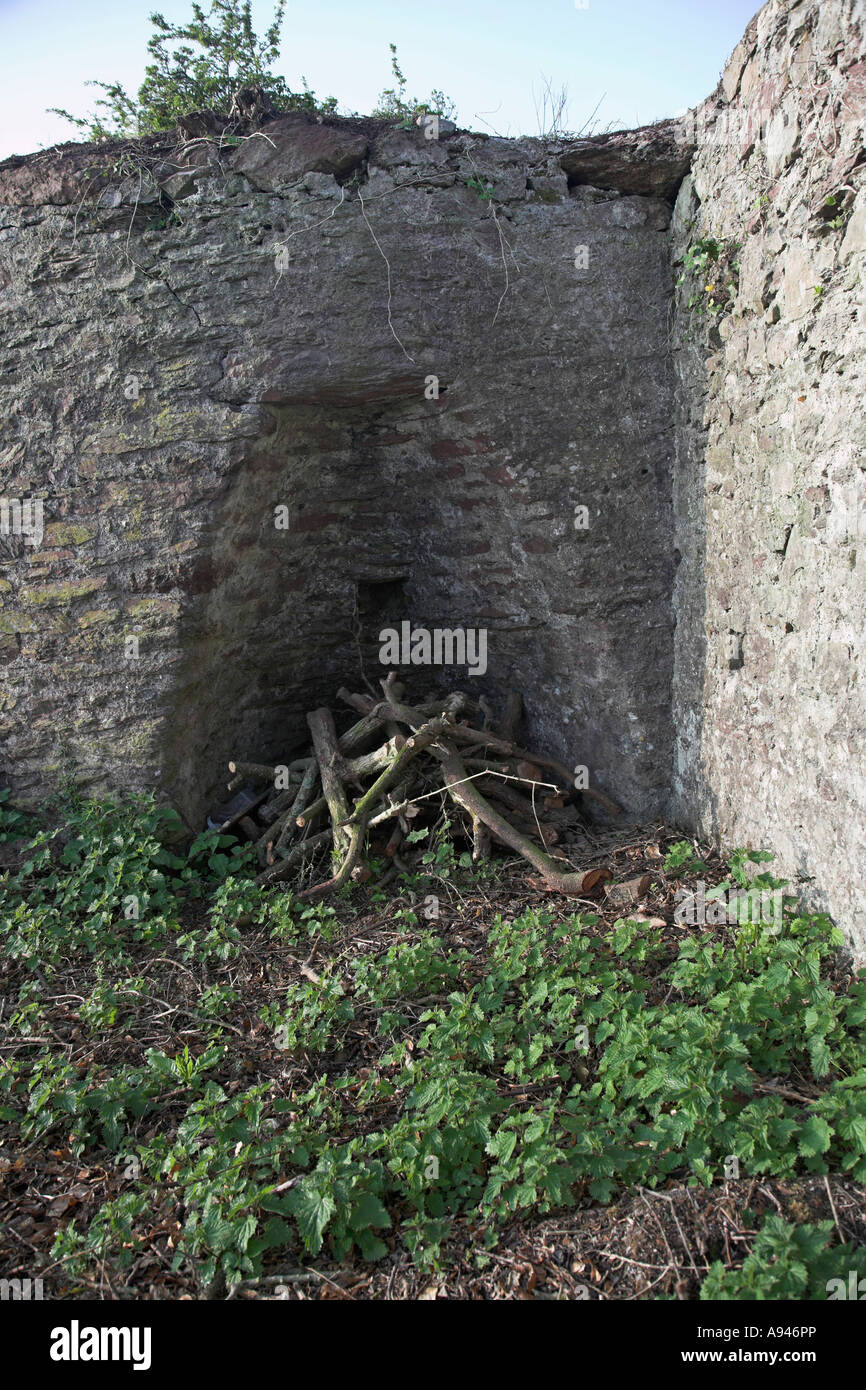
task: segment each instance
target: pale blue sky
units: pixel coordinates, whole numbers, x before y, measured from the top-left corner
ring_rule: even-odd
[[[577,8],[571,0],[289,0],[280,67],[291,86],[299,86],[302,73],[319,96],[337,95],[342,109],[368,113],[381,89],[391,84],[389,42],[396,42],[410,97],[425,98],[432,86],[441,88],[456,101],[461,126],[513,135],[539,133],[532,90],[540,91],[542,73],[557,87],[568,84],[570,127],[579,128],[604,94],[598,117],[601,127],[635,126],[686,110],[711,92],[725,62],[758,5],[758,0],[589,0],[588,9]],[[0,159],[75,137],[74,129],[44,111],[55,104],[83,115],[98,93],[84,86],[86,79],[119,80],[133,93],[143,77],[150,12],[156,8],[174,23],[190,18],[189,0],[0,0]],[[253,9],[261,32],[273,12],[268,0],[258,0]]]

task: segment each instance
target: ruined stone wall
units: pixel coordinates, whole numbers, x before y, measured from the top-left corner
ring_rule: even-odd
[[[866,249],[866,53],[863,0],[772,0],[756,16],[728,64],[717,92],[693,114],[692,131],[698,147],[690,176],[681,187],[673,225],[674,255],[679,261],[704,238],[718,239],[723,253],[707,266],[703,286],[688,274],[677,292],[675,322],[678,430],[674,501],[678,563],[674,600],[677,623],[673,688],[675,817],[727,843],[774,848],[782,869],[805,884],[816,905],[831,909],[863,956],[866,936],[861,880],[866,854],[866,806],[863,641],[866,600],[866,487],[864,483],[864,253]],[[715,316],[706,310],[725,293],[705,283],[733,280],[735,300]],[[689,302],[704,295],[704,315]]]
[[[411,693],[441,681],[499,697],[507,685],[524,690],[532,738],[590,773],[635,819],[660,813],[731,845],[775,848],[779,866],[833,913],[863,957],[866,928],[859,887],[866,822],[862,653],[866,525],[863,467],[866,52],[862,0],[770,0],[751,23],[713,95],[682,122],[561,144],[398,131],[373,121],[282,117],[235,143],[214,138],[61,149],[0,165],[0,498],[44,502],[44,537],[0,534],[0,776],[24,802],[44,797],[66,765],[87,789],[161,788],[192,822],[200,815],[230,754],[267,760],[305,736],[304,711],[380,674],[378,633],[386,625],[484,629],[489,639],[485,674],[409,668]]]
[[[67,764],[87,790],[160,788],[194,821],[222,780],[229,755],[267,759],[306,735],[304,711],[334,698],[338,685],[379,680],[378,631],[405,618],[425,627],[486,629],[487,672],[440,671],[441,678],[497,697],[510,684],[523,690],[533,737],[590,774],[637,818],[662,809],[670,777],[673,377],[666,342],[670,289],[667,224],[689,153],[666,128],[556,146],[454,135],[437,141],[372,122],[281,117],[247,140],[66,148],[0,166],[0,496],[44,500],[45,538],[0,537],[1,778],[25,801],[43,797]],[[438,673],[410,667],[410,689],[429,687]]]

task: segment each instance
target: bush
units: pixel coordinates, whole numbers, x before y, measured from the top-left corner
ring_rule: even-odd
[[[830,1248],[832,1221],[797,1226],[787,1223],[778,1215],[773,1214],[766,1218],[741,1269],[726,1271],[718,1260],[711,1266],[699,1292],[701,1300],[797,1300],[816,1301],[848,1296],[852,1271],[858,1280],[866,1276],[866,1249],[847,1244]],[[842,1280],[842,1289],[832,1283],[837,1280]]]
[[[256,35],[251,19],[251,0],[212,0],[209,12],[194,2],[192,19],[184,25],[171,24],[159,13],[151,13],[150,20],[155,31],[147,46],[151,59],[136,98],[130,97],[120,83],[90,82],[105,94],[96,101],[96,112],[79,118],[60,108],[49,109],[78,128],[89,141],[136,137],[176,128],[179,119],[191,111],[208,109],[228,114],[234,93],[243,86],[257,86],[276,110],[333,110],[337,106],[335,97],[319,103],[304,81],[301,93],[290,90],[284,78],[273,71],[280,52],[280,37],[286,0],[277,0],[273,21],[261,39]]]

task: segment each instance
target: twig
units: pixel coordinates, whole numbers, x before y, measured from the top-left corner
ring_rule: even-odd
[[[832,1193],[827,1175],[825,1173],[824,1181],[831,1210],[836,1228],[842,1243],[845,1244],[845,1238],[840,1225]]]

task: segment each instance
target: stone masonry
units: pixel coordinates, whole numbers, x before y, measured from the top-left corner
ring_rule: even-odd
[[[814,905],[833,911],[863,957],[866,952],[866,908],[859,880],[866,858],[866,715],[863,649],[866,578],[864,267],[866,260],[866,43],[862,0],[794,4],[772,1],[752,21],[713,95],[694,114],[690,129],[698,150],[678,198],[671,234],[675,261],[702,236],[738,248],[734,307],[708,329],[687,306],[688,285],[679,289],[673,323],[677,378],[676,546],[680,556],[674,594],[676,629],[672,711],[676,731],[673,813],[675,819],[730,843],[774,849],[782,869],[802,884]]]
[[[674,194],[690,158],[667,127],[559,147],[455,135],[441,142],[373,123],[286,116],[235,146],[209,141],[108,150],[79,146],[8,162],[1,170],[3,496],[44,499],[45,540],[5,539],[0,716],[6,775],[20,798],[41,798],[67,765],[88,789],[162,788],[192,822],[200,816],[230,756],[268,758],[307,734],[303,712],[365,676],[376,685],[380,629],[392,622],[488,630],[487,673],[407,671],[419,690],[440,678],[497,697],[511,684],[523,689],[533,733],[644,817],[661,809],[669,783],[672,543],[673,373],[665,336],[671,288],[667,236]]]
[[[488,631],[487,671],[406,669],[410,691],[455,683],[496,700],[511,686],[523,689],[531,738],[589,773],[635,821],[662,814],[724,842],[774,848],[778,865],[835,916],[862,958],[866,928],[858,875],[866,850],[862,648],[866,551],[863,463],[866,52],[862,0],[770,0],[753,20],[711,97],[681,121],[579,141],[502,140],[458,131],[433,139],[371,120],[281,116],[251,134],[60,147],[0,164],[0,783],[32,805],[70,774],[88,791],[155,790],[198,823],[231,755],[266,760],[305,739],[304,711],[380,674],[379,630],[400,624]]]

